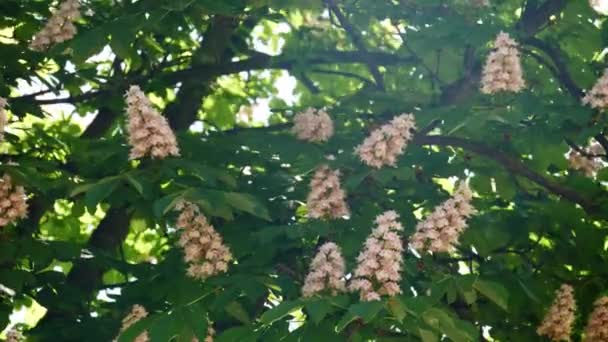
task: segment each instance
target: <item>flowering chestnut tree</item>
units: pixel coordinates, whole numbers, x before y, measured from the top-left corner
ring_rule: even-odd
[[[606,70],[606,1],[551,0],[1,0],[0,5],[0,317],[0,338],[10,341],[220,341],[224,342],[261,341],[608,341],[608,74]]]

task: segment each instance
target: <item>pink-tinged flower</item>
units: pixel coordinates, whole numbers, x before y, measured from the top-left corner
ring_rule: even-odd
[[[80,9],[80,3],[76,0],[64,0],[44,26],[39,32],[35,34],[30,44],[30,48],[37,51],[42,51],[55,44],[63,42],[71,39],[76,35],[77,30],[74,24],[81,16]]]
[[[27,196],[23,187],[14,184],[10,175],[4,174],[0,181],[0,227],[3,227],[27,216],[28,207],[27,202]]]
[[[461,182],[458,187],[452,198],[435,208],[435,210],[416,226],[416,231],[410,239],[410,243],[413,248],[418,251],[426,250],[430,252],[449,252],[453,250],[458,243],[458,239],[467,226],[466,220],[475,213],[475,209],[471,205],[472,193],[468,186],[465,182]]]
[[[363,249],[357,258],[358,263],[353,275],[353,279],[349,285],[349,290],[354,292],[358,291],[360,295],[360,300],[367,301],[379,300],[381,295],[394,296],[401,293],[399,283],[401,279],[401,267],[403,260],[402,255],[403,247],[401,239],[397,233],[403,230],[402,224],[397,221],[399,217],[397,213],[393,211],[387,211],[377,217],[375,221],[376,225],[364,244]]]
[[[608,296],[603,296],[597,300],[594,304],[595,307],[590,316],[586,327],[583,341],[588,342],[604,342],[608,341]]]
[[[148,156],[154,159],[163,159],[169,156],[179,156],[179,150],[175,136],[168,123],[164,117],[154,108],[149,100],[138,86],[131,86],[125,95],[127,104],[129,143],[131,146],[130,159],[139,159]]]
[[[506,33],[500,31],[494,44],[494,50],[488,56],[483,70],[481,82],[481,92],[488,94],[493,94],[501,91],[518,92],[522,90],[525,86],[517,43]]]
[[[345,271],[345,263],[340,249],[334,242],[327,242],[320,247],[318,252],[310,264],[310,270],[306,278],[302,290],[303,297],[310,297],[323,291],[327,291],[334,296],[341,292],[346,292],[344,275]]]
[[[312,218],[333,218],[331,219],[341,218],[350,215],[350,211],[346,201],[346,194],[340,184],[340,172],[336,170],[332,170],[326,165],[319,166],[314,174],[310,184],[311,189],[308,195],[307,200],[308,215]]]
[[[183,230],[180,236],[178,243],[183,249],[184,253],[184,260],[188,265],[187,274],[191,277],[203,280],[211,276],[228,271],[229,263],[233,258],[229,248],[225,246],[221,237],[215,230],[213,226],[209,224],[206,218],[195,204],[185,201],[181,201],[176,205],[176,209],[180,211],[176,224],[176,227]]]
[[[608,107],[608,69],[605,69],[603,75],[598,79],[596,83],[591,90],[587,92],[585,96],[582,98],[582,102],[584,105],[588,105],[593,108],[600,109],[602,110]]]
[[[413,139],[413,134],[412,130],[416,128],[413,114],[403,114],[394,118],[388,123],[375,130],[364,140],[362,144],[356,147],[355,150],[362,162],[371,167],[378,169],[386,165],[395,166],[399,156],[403,154],[407,144]]]
[[[292,130],[298,139],[311,142],[326,142],[334,135],[334,127],[332,119],[325,111],[309,108],[302,112],[298,113],[294,118],[294,125]]]
[[[572,332],[572,326],[575,320],[576,306],[574,295],[574,290],[570,285],[564,284],[556,291],[555,299],[547,312],[541,324],[537,329],[537,334],[541,336],[545,336],[553,341],[570,341],[570,336]]]
[[[568,152],[567,157],[570,168],[581,172],[586,176],[594,179],[597,173],[607,165],[603,161],[601,155],[605,155],[607,153],[599,143],[593,143],[582,149],[584,153],[572,149]]]
[[[124,332],[130,327],[142,319],[148,316],[148,312],[142,305],[134,304],[129,314],[124,317],[122,321],[122,325],[118,335],[119,336]],[[149,339],[148,331],[144,331],[139,335],[135,338],[134,342],[147,342],[151,339]],[[115,342],[119,339],[117,338],[113,340]]]

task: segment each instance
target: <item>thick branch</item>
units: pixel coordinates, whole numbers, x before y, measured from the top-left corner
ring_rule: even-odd
[[[415,58],[409,57],[403,57],[387,53],[377,52],[343,51],[322,51],[317,53],[311,53],[311,56],[300,56],[294,57],[287,55],[273,56],[261,53],[256,53],[251,57],[236,62],[214,65],[202,65],[166,74],[164,77],[169,81],[176,82],[191,78],[199,79],[202,77],[215,77],[223,75],[233,74],[245,71],[268,69],[291,69],[299,65],[346,64],[351,64],[366,63],[369,59],[374,60],[377,65],[395,65],[403,63],[410,63],[415,62]]]
[[[182,84],[175,100],[168,105],[165,111],[167,117],[172,128],[179,131],[188,129],[192,123],[196,120],[198,112],[203,102],[203,98],[209,95],[212,91],[212,82],[215,77],[210,75],[206,77],[194,78],[187,78]],[[215,64],[224,61],[230,61],[234,54],[234,52],[228,48],[231,38],[235,31],[238,21],[233,17],[216,16],[212,20],[204,35],[204,39],[200,47],[195,51],[192,63],[193,66],[199,65],[205,62]]]
[[[90,238],[87,246],[93,250],[102,250],[110,254],[115,251],[125,238],[128,232],[129,216],[125,208],[119,207],[110,209]],[[94,291],[98,288],[101,283],[104,268],[94,259],[89,259],[83,258],[72,268],[67,277],[65,292],[59,291],[53,294],[59,298],[75,291],[90,299],[95,295]],[[58,321],[71,320],[77,316],[80,309],[85,309],[87,303],[77,303],[82,307],[72,307],[66,303],[66,305],[53,311],[49,311],[37,327],[48,325],[52,326]]]
[[[339,64],[365,64],[369,60],[374,60],[376,65],[385,65],[385,66],[416,62],[416,58],[409,56],[405,57],[381,52],[337,51],[320,51],[313,53],[309,56],[295,56],[285,55],[273,56],[262,53],[256,52],[250,57],[239,61],[216,64],[202,64],[185,69],[166,73],[158,77],[173,84],[190,80],[196,80],[199,84],[207,80],[216,78],[220,76],[233,74],[246,71],[269,69],[282,69],[289,70],[299,65],[305,65],[309,66],[316,65]],[[111,91],[103,89],[72,97],[55,99],[37,100],[31,97],[25,98],[14,98],[20,101],[30,101],[37,104],[75,103],[96,98]],[[124,84],[137,83],[142,80],[128,79]]]
[[[111,127],[115,120],[119,115],[119,113],[105,106],[100,108],[94,120],[87,127],[81,136],[81,137],[86,138],[97,138],[101,136]]]
[[[358,50],[362,52],[367,52],[367,47],[366,49],[365,43],[359,32],[350,22],[342,12],[337,5],[334,0],[325,0],[329,8],[334,14],[338,20],[341,26],[346,32],[353,42],[353,43]],[[371,74],[376,82],[377,87],[384,90],[384,81],[382,76],[377,66],[373,61],[374,60],[368,59],[366,63]]]
[[[525,8],[517,27],[519,29],[529,37],[534,35],[540,31],[549,21],[552,16],[561,12],[568,2],[568,0],[546,0],[541,6],[537,7],[537,1],[530,1]]]
[[[549,69],[569,93],[577,100],[583,96],[583,91],[577,85],[570,74],[562,52],[559,48],[554,46],[549,43],[534,37],[531,37],[524,41],[524,43],[534,47],[541,51],[550,58],[553,63],[554,67],[549,67]]]
[[[459,148],[493,160],[504,167],[505,169],[513,174],[526,178],[541,186],[550,192],[566,199],[581,206],[589,213],[595,213],[599,210],[594,201],[581,195],[577,190],[568,187],[551,180],[529,167],[518,158],[507,154],[485,144],[464,138],[436,135],[426,135],[440,124],[440,120],[433,120],[427,127],[423,128],[415,135],[413,143],[419,145],[426,145],[449,146]],[[225,134],[237,134],[242,131],[248,131],[254,129],[263,132],[269,132],[282,130],[290,127],[292,123],[283,123],[281,124],[258,128],[237,128],[222,132]]]
[[[434,135],[415,136],[414,143],[421,145],[432,145],[457,147],[477,154],[495,161],[500,164],[507,170],[512,173],[526,178],[543,187],[549,191],[581,206],[589,213],[596,212],[597,208],[591,200],[581,195],[578,191],[562,185],[550,180],[544,176],[533,170],[517,158],[508,155],[493,148],[489,147],[477,142],[462,138]]]

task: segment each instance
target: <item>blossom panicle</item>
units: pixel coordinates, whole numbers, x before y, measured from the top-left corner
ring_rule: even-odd
[[[14,222],[19,219],[25,218],[28,212],[27,197],[23,186],[15,185],[11,176],[5,173],[0,180],[0,228]]]
[[[606,109],[608,106],[608,69],[605,69],[603,75],[598,79],[593,87],[586,94],[582,99],[582,103],[596,109]]]
[[[520,92],[525,86],[518,47],[518,44],[506,33],[500,32],[497,37],[494,44],[494,50],[488,55],[483,69],[481,83],[481,92],[488,94],[494,94],[502,91],[513,92]]]
[[[178,243],[183,248],[184,254],[184,261],[189,265],[187,273],[190,277],[203,280],[211,276],[226,272],[233,257],[229,248],[225,245],[221,236],[208,221],[195,204],[185,201],[181,201],[176,205],[176,209],[180,211],[177,221],[176,226],[182,230]]]
[[[39,32],[35,34],[30,44],[30,48],[37,51],[42,51],[55,44],[63,42],[71,39],[77,34],[77,29],[74,24],[81,16],[79,0],[64,0],[45,25]]]
[[[306,277],[304,285],[302,288],[302,293],[304,297],[309,297],[327,290],[333,295],[337,295],[338,293],[345,292],[345,263],[340,249],[334,242],[327,242],[320,247],[318,252],[310,264],[310,271]]]
[[[596,176],[597,172],[604,168],[606,165],[602,159],[601,155],[607,154],[602,146],[598,143],[593,143],[588,146],[583,148],[581,152],[574,149],[570,150],[567,155],[568,162],[571,169],[580,171],[586,176],[592,178]]]
[[[608,296],[601,296],[594,304],[594,309],[591,314],[588,320],[587,325],[585,329],[585,338],[582,340],[585,342],[608,342]]]
[[[131,147],[130,159],[137,159],[149,156],[154,159],[163,159],[169,156],[179,156],[179,150],[175,136],[166,119],[154,108],[149,100],[138,86],[131,86],[125,95],[127,104],[129,143]]]
[[[425,250],[431,252],[451,252],[457,244],[460,236],[467,226],[466,220],[476,212],[470,203],[472,199],[472,193],[465,181],[461,182],[452,198],[449,199],[435,208],[435,210],[416,226],[416,231],[410,240],[411,247],[418,251]]]
[[[340,172],[337,170],[332,170],[326,165],[322,165],[316,170],[310,183],[310,191],[307,198],[308,215],[312,218],[330,218],[334,219],[344,217],[349,215],[350,211],[345,199],[346,195],[340,184]]]
[[[576,304],[574,296],[574,289],[569,284],[563,284],[556,292],[555,298],[552,304],[540,325],[537,329],[537,334],[541,336],[545,336],[553,341],[570,341],[570,336],[572,332],[572,326],[575,320]]]
[[[403,154],[407,145],[413,138],[413,131],[416,127],[413,114],[403,114],[396,117],[386,124],[375,130],[364,140],[362,144],[356,147],[355,150],[362,162],[371,167],[379,169],[386,165],[391,166],[395,166],[399,156]]]
[[[394,211],[388,211],[376,217],[375,222],[376,226],[366,240],[363,249],[357,258],[357,266],[353,275],[353,279],[349,285],[349,290],[354,292],[358,291],[362,301],[369,301],[380,300],[382,295],[394,296],[401,293],[400,287],[403,245],[399,232],[403,230],[402,224],[398,221],[399,215]]]
[[[311,142],[326,142],[334,135],[334,125],[332,120],[328,113],[322,110],[318,110],[313,108],[309,108],[304,111],[297,114],[294,118],[293,132],[298,139]]]

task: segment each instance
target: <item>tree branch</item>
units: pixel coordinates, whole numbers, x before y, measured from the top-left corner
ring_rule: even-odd
[[[319,73],[324,74],[341,76],[343,77],[356,79],[360,81],[361,81],[367,85],[373,85],[373,82],[365,77],[352,73],[333,70],[321,69],[313,69],[309,72],[315,73]]]
[[[366,49],[365,43],[358,30],[357,31],[354,27],[342,12],[337,5],[334,0],[324,0],[329,8],[334,14],[338,20],[341,26],[346,32],[351,39],[353,43],[358,50],[362,52],[367,52],[367,47]],[[376,86],[380,89],[385,89],[383,77],[380,72],[376,64],[370,59],[365,61],[367,65],[369,70],[376,82]]]
[[[589,213],[597,213],[598,208],[592,200],[583,196],[577,191],[548,179],[544,176],[533,170],[517,158],[508,155],[495,149],[473,141],[463,138],[434,135],[425,135],[421,136],[417,135],[413,142],[420,145],[432,145],[457,147],[477,154],[487,158],[493,160],[501,165],[508,171],[512,173],[526,178],[543,187],[549,191],[583,207]]]
[[[591,199],[584,197],[576,190],[563,185],[551,180],[529,167],[518,158],[507,154],[485,144],[464,138],[436,135],[426,135],[440,124],[440,120],[434,120],[414,136],[412,143],[419,145],[449,146],[463,149],[495,161],[513,174],[526,178],[553,193],[581,206],[586,211],[591,214],[597,214],[599,209],[596,203]],[[237,134],[242,131],[249,131],[253,129],[263,132],[271,132],[285,129],[290,127],[292,123],[285,123],[281,124],[257,128],[237,128],[222,132],[224,134]]]
[[[576,83],[573,79],[568,70],[567,64],[564,60],[563,54],[559,48],[554,46],[549,43],[534,37],[530,37],[523,42],[539,50],[549,57],[553,63],[554,67],[547,66],[557,79],[564,87],[575,99],[579,100],[583,95],[582,89],[578,87]]]
[[[377,65],[393,65],[416,62],[415,58],[397,56],[393,54],[378,52],[344,51],[322,51],[310,53],[313,56],[299,56],[296,58],[286,55],[273,56],[257,52],[251,57],[238,61],[215,65],[201,65],[190,68],[169,73],[164,76],[165,79],[176,83],[190,78],[194,78],[200,80],[201,77],[214,77],[247,71],[265,69],[291,69],[299,65],[344,64],[352,64],[365,63],[369,60],[374,60]]]
[[[109,209],[105,216],[92,234],[87,246],[94,250],[103,250],[110,253],[118,247],[127,236],[130,218],[125,208],[121,207]],[[67,277],[65,291],[58,291],[52,294],[60,299],[68,293],[72,294],[76,291],[89,299],[96,294],[93,292],[98,288],[101,282],[104,269],[95,259],[89,259],[83,258],[73,266]],[[62,321],[78,315],[80,309],[86,308],[86,303],[76,303],[82,307],[74,307],[65,302],[65,305],[60,307],[51,307],[47,313],[37,326],[37,328],[42,328],[49,325],[54,326],[56,321]]]
[[[538,7],[536,0],[527,3],[521,18],[516,27],[528,37],[534,36],[537,33],[549,22],[551,16],[559,13],[565,7],[569,0],[548,0]]]
[[[165,114],[168,118],[170,126],[175,130],[187,130],[196,119],[204,98],[213,92],[212,83],[215,77],[212,74],[205,77],[193,78],[188,78],[184,80],[177,95],[175,100],[169,104],[165,110]],[[228,49],[232,36],[235,32],[238,22],[236,18],[221,16],[215,16],[204,34],[204,39],[201,45],[195,52],[192,61],[193,66],[200,65],[206,63],[216,64],[222,61],[230,61],[234,54],[232,50]]]
[[[306,66],[333,64],[365,64],[369,60],[374,60],[376,65],[395,65],[416,62],[416,59],[410,56],[405,57],[381,52],[339,51],[319,51],[310,56],[303,56],[293,57],[289,55],[272,56],[263,53],[255,52],[249,57],[239,61],[216,64],[206,64],[196,65],[186,69],[169,72],[158,77],[173,84],[190,80],[195,80],[199,85],[206,80],[214,79],[220,76],[233,74],[246,71],[269,69],[281,69],[290,70],[299,65],[308,65]],[[111,89],[101,89],[71,97],[64,98],[40,100],[30,97],[17,97],[8,100],[29,101],[37,105],[46,104],[73,103],[96,99],[100,96],[110,93]],[[126,78],[124,85],[143,81],[141,77]]]

